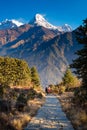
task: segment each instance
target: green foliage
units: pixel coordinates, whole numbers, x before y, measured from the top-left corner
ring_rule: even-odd
[[[27,100],[33,99],[36,98],[42,98],[43,96],[40,90],[38,93],[35,89],[31,88],[27,91]]]
[[[71,84],[73,80],[73,76],[71,70],[69,69],[67,69],[64,75],[63,79],[63,83],[66,85],[70,84],[69,85]]]
[[[18,102],[26,104],[27,102],[27,95],[26,94],[22,92],[17,99],[17,103]]]
[[[35,90],[32,88],[31,88],[27,90],[22,90],[22,91],[19,95],[17,99],[17,103],[18,102],[22,103],[27,104],[27,101],[31,99],[33,99],[38,96],[41,96],[41,93],[37,93],[36,90]]]
[[[74,94],[74,101],[81,105],[83,105],[87,100],[87,95],[85,90],[84,87],[80,87],[80,88],[75,89]]]
[[[78,58],[73,61],[73,64],[71,64],[71,68],[75,68],[75,72],[78,76],[78,77],[82,79],[82,85],[80,89],[77,89],[79,90],[75,92],[75,98],[76,96],[77,100],[81,101],[79,102],[83,104],[86,102],[87,104],[87,19],[83,21],[83,25],[79,27],[77,31],[76,32],[76,36],[78,43],[83,45],[83,48],[82,49],[77,51],[76,53],[78,56]]]
[[[7,92],[8,94],[9,86],[7,85],[3,85],[5,84],[1,85],[0,83],[0,97],[1,99],[6,98]]]
[[[43,96],[41,92],[40,92],[38,93],[37,94],[37,98],[40,98],[40,100]]]
[[[36,92],[33,88],[26,91],[27,90],[23,90],[19,91],[21,89],[17,90],[19,89],[12,89],[9,87],[19,86],[25,87],[28,86],[30,87],[30,84],[34,84],[32,85],[36,86],[40,85],[40,82],[39,77],[37,71],[35,67],[33,67],[30,69],[28,65],[24,60],[20,60],[15,58],[5,57],[0,57],[0,98],[1,100],[5,99],[5,100],[13,102],[17,102],[16,104],[18,108],[19,109],[24,108],[27,103],[27,101],[30,99],[34,99],[37,95],[37,97],[41,97],[41,94]],[[40,87],[36,87],[39,88],[40,90]]]
[[[50,84],[49,86],[51,90],[51,93],[57,93],[58,95],[59,91],[59,88],[57,86]]]
[[[32,67],[31,70],[31,81],[35,84],[33,85],[39,86],[40,84],[40,78],[37,71],[36,67]]]
[[[27,94],[27,99],[29,100],[30,99],[34,99],[36,97],[37,93],[32,87],[31,90],[30,88]]]
[[[30,69],[28,66],[28,64],[23,60],[16,59],[7,57],[0,57],[0,82],[1,84],[10,85],[22,85],[20,86],[28,84],[31,80]]]
[[[61,85],[59,88],[59,94],[61,94],[65,92],[66,88],[65,86]]]
[[[31,88],[27,90],[22,90],[18,97],[16,102],[16,106],[18,109],[19,110],[21,106],[21,111],[22,109],[23,111],[22,107],[23,109],[26,105],[27,107],[27,103],[29,99],[30,100],[33,99],[37,97],[38,98],[42,98],[43,97],[41,93],[39,92],[38,94],[37,91],[36,91],[32,88]]]
[[[64,93],[66,89],[66,87],[65,86],[61,84],[56,84],[58,85],[49,85],[50,89],[51,89],[51,93],[60,94]]]
[[[70,69],[67,69],[62,80],[64,85],[65,85],[67,90],[72,89],[70,88],[78,87],[79,81],[77,78],[77,77],[74,76]]]
[[[77,31],[76,34],[77,41],[80,42],[78,43],[83,45],[83,48],[75,53],[78,55],[78,58],[74,60],[72,65],[71,66],[71,67],[76,69],[75,72],[78,76],[79,77],[82,79],[82,83],[84,87],[86,90],[87,92],[87,19],[83,21],[83,26],[80,26]]]

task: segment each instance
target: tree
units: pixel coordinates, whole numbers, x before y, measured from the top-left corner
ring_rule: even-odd
[[[20,85],[27,85],[25,84],[29,85],[28,84],[31,80],[30,68],[29,67],[26,61],[22,60],[20,60],[16,59],[17,66],[16,69],[16,78],[17,76],[15,83],[19,84]]]
[[[72,67],[70,68],[75,68],[75,71],[74,72],[79,76],[77,77],[81,78],[82,82],[81,88],[76,91],[75,94],[75,98],[76,96],[78,100],[78,102],[79,100],[82,105],[86,105],[85,104],[87,101],[87,19],[85,20],[83,20],[83,25],[80,26],[76,32],[76,36],[78,43],[83,45],[83,48],[77,51],[76,53],[78,56],[78,58],[74,60],[73,59],[73,64],[69,65]]]
[[[78,75],[78,77],[82,79],[82,86],[86,91],[87,93],[87,19],[83,20],[83,25],[80,26],[76,32],[76,36],[78,43],[83,45],[83,48],[75,53],[78,55],[78,58],[74,60],[73,59],[73,64],[71,64],[71,68],[75,68],[77,70],[73,71]]]
[[[63,84],[67,87],[65,88],[69,90],[71,88],[77,87],[79,82],[77,78],[77,77],[74,76],[70,69],[67,69],[64,75],[63,80]]]
[[[40,78],[37,71],[36,67],[32,67],[31,70],[31,81],[35,84],[33,85],[39,86],[40,84]]]
[[[30,69],[26,61],[14,58],[6,57],[0,57],[0,83],[6,85],[12,85],[10,86],[19,85],[24,86],[29,85],[29,84],[31,81],[31,74]]]

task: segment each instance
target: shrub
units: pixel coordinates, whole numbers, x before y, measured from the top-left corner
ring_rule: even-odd
[[[23,125],[24,126],[29,122],[30,118],[30,116],[26,114],[22,114],[24,115],[19,118],[15,119],[14,118],[11,122],[12,126],[13,126],[17,129],[15,130],[22,130],[23,129]]]
[[[60,86],[59,89],[59,94],[61,94],[65,92],[66,88],[65,86]]]
[[[9,101],[5,100],[0,100],[0,111],[3,112],[7,112],[11,111],[11,103]]]
[[[74,101],[76,102],[85,108],[85,106],[87,103],[87,95],[85,89],[82,87],[78,88],[76,88],[74,92]]]
[[[8,85],[2,84],[0,86],[0,98],[2,98],[2,99],[6,97],[6,95],[8,92],[10,88]]]
[[[22,92],[17,99],[17,103],[18,102],[26,104],[27,102],[27,95]]]
[[[37,93],[33,88],[32,88],[28,90],[27,97],[28,101],[30,99],[34,99],[36,97]]]
[[[42,93],[37,93],[37,98],[42,98],[43,97]]]
[[[72,89],[73,88],[78,87],[80,84],[80,82],[76,76],[74,76],[70,69],[67,69],[62,80],[63,80],[63,83],[66,87],[67,92],[68,91]]]
[[[80,121],[83,123],[87,123],[87,115],[85,111],[83,111],[82,113],[81,111],[80,117]]]

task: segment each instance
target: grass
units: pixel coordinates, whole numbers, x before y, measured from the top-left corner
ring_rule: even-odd
[[[18,130],[22,130],[25,125],[30,121],[31,117],[27,114],[23,114],[19,116],[19,117],[12,120],[11,121],[12,126],[13,126]]]
[[[43,104],[45,100],[44,99],[46,98],[42,97],[44,98],[35,98],[31,100],[29,100],[26,106],[24,111],[18,111],[17,109],[13,109],[13,110],[7,113],[7,112],[5,113],[6,112],[1,113],[3,112],[0,112],[0,130],[23,130],[27,125],[30,121],[33,116],[35,116],[38,110]]]
[[[69,119],[70,119],[72,124],[75,129],[76,130],[87,130],[87,114],[85,110],[87,108],[82,108],[79,103],[79,106],[78,104],[73,102],[73,99],[72,101],[74,94],[73,96],[73,92],[66,92],[63,94],[58,96],[59,99],[61,103],[63,110],[66,114]]]

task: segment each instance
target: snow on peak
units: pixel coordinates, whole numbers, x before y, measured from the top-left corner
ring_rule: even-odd
[[[64,24],[62,27],[62,28],[65,32],[70,31],[72,31],[72,27],[69,25],[68,24]]]
[[[7,19],[3,21],[0,23],[0,30],[10,29],[15,27],[19,27],[19,26],[23,25],[23,23],[18,21],[14,19],[10,20]]]
[[[36,14],[34,18],[28,23],[33,24],[38,24],[36,25],[42,26],[49,29],[57,29],[57,27],[51,24],[40,14]]]
[[[11,21],[19,27],[19,26],[23,25],[23,23],[17,20],[13,19]]]
[[[36,21],[40,21],[43,20],[44,21],[45,20],[43,16],[39,14],[37,14],[35,15]]]
[[[45,19],[43,15],[39,14],[36,14],[34,17],[29,23],[30,24],[41,26],[42,26],[49,29],[53,30],[57,30],[61,32],[67,32],[72,31],[72,29],[70,25],[66,24],[62,26],[55,26],[50,23]]]

